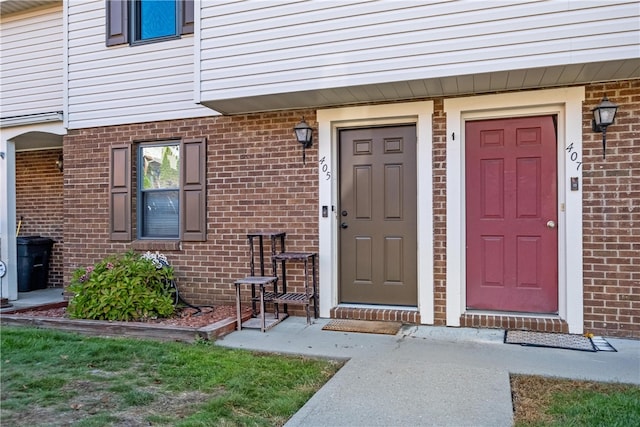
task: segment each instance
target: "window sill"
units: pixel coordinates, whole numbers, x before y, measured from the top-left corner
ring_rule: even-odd
[[[132,242],[132,249],[139,251],[177,251],[181,250],[181,241],[177,240],[136,240]]]

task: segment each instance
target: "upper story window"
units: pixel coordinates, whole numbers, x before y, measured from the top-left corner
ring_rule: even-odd
[[[147,41],[151,40],[178,36],[178,5],[176,0],[135,0],[131,2],[132,12],[132,32],[134,35],[134,41]]]
[[[193,0],[106,0],[106,46],[126,44],[132,45],[176,38],[181,35],[194,33],[194,4]]]

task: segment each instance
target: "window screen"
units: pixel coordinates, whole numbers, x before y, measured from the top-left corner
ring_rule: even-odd
[[[139,157],[141,165],[141,172],[138,185],[140,197],[139,202],[139,238],[178,238],[180,231],[179,227],[180,179],[180,167],[179,144],[165,144],[163,145],[140,145]]]

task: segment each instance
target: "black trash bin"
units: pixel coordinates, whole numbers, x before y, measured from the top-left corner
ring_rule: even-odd
[[[48,283],[49,265],[49,261],[52,248],[54,242],[52,239],[39,236],[26,236],[17,238],[17,256],[18,292],[25,292],[46,288]]]

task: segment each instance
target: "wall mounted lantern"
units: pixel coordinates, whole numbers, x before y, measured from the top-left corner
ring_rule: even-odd
[[[305,149],[312,147],[313,129],[306,122],[303,116],[301,122],[297,124],[294,128],[295,135],[298,142],[302,145],[303,155],[303,164],[306,164],[305,157]]]
[[[614,121],[618,106],[608,100],[607,96],[605,95],[602,101],[596,107],[591,110],[593,112],[592,129],[595,132],[601,132],[603,135],[603,159],[606,158],[606,131],[608,126],[614,123]]]
[[[56,168],[61,172],[63,172],[63,157],[61,153],[58,157],[58,158],[55,163]]]

